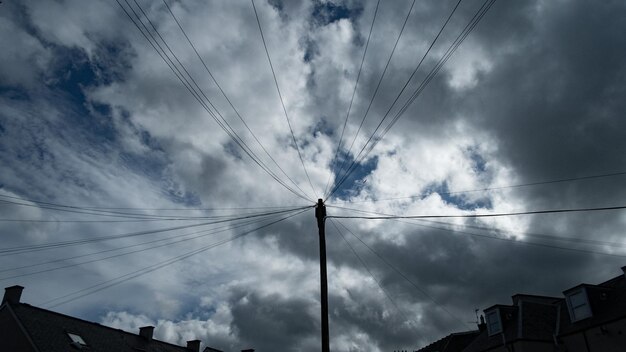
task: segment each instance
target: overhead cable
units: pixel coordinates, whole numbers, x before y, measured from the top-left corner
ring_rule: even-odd
[[[384,263],[392,269],[418,291],[451,317],[464,327],[467,327],[467,323],[464,322],[464,320],[458,317],[449,310],[442,304],[420,287],[412,280],[408,278],[405,274],[392,264],[358,236],[341,222],[338,221],[339,225],[351,234],[358,240]]]
[[[413,320],[409,319],[399,307],[388,291],[384,288],[380,282],[373,274],[363,259],[359,255],[353,246],[349,242],[337,226],[334,221],[331,220],[331,223],[336,230],[336,231],[340,236],[352,252],[369,274],[374,281],[376,283],[383,293],[392,304],[396,310],[408,324],[412,324]]]
[[[373,30],[379,7],[380,0],[378,0],[375,8],[374,13],[369,32],[363,53],[361,61],[355,82],[353,92],[350,101],[346,116],[337,146],[333,158],[331,159],[330,166],[332,168],[336,161],[339,151],[341,147],[345,131],[352,107],[354,99],[356,93],[364,62],[369,45],[370,40]],[[332,171],[329,175],[323,194],[325,195],[329,187],[331,178],[333,174]],[[414,5],[415,0],[413,2]]]
[[[232,237],[197,249],[171,258],[117,277],[64,295],[55,298],[42,303],[42,305],[49,305],[50,309],[73,301],[86,296],[99,292],[103,290],[133,279],[143,275],[147,274],[181,261],[190,257],[204,252],[212,248],[225,244],[242,237],[300,214],[306,211],[305,209],[297,213],[287,216],[256,228],[252,230],[246,231]],[[54,301],[55,303],[51,305]]]
[[[364,146],[359,153],[354,159],[347,171],[326,199],[331,197],[348,178],[351,173],[355,170],[359,163],[361,163],[386,134],[413,102],[422,92],[460,45],[476,26],[495,2],[497,0],[486,0],[450,46],[434,67],[395,116],[379,135],[374,139],[376,133],[382,125],[405,90],[418,70],[424,59],[434,44],[433,42],[426,53],[393,102]]]
[[[289,118],[279,86],[269,52],[267,47],[259,17],[256,8],[254,4],[254,0],[251,0],[256,19],[261,37],[265,51],[271,70],[274,81],[276,87],[283,111],[287,121],[289,129],[291,133],[292,139],[295,146],[304,171],[311,188],[315,196],[317,197],[317,195],[310,178],[307,170],[298,144]]]
[[[621,210],[626,209],[626,206],[612,206],[610,207],[582,208],[556,209],[512,212],[502,213],[483,213],[479,214],[435,215],[413,215],[401,216],[397,215],[385,216],[336,216],[330,215],[326,218],[342,218],[361,219],[376,220],[399,219],[419,219],[442,218],[474,218],[495,217],[514,216],[527,215],[548,214],[561,213],[584,212],[606,211],[615,210]]]
[[[351,152],[355,142],[363,126],[367,116],[376,97],[382,82],[398,45],[400,39],[404,31],[409,18],[412,12],[412,10],[415,4],[415,0],[413,1],[407,13],[400,31],[397,37],[391,52],[380,77],[361,121],[348,150],[346,154],[348,156]],[[341,176],[341,173],[344,169],[347,159],[348,158],[344,158],[338,170],[337,176]],[[327,199],[328,194],[325,189],[324,195]]]
[[[119,0],[115,0],[130,20],[154,49],[168,67],[192,96],[226,133],[254,162],[277,182],[295,195],[309,202],[310,199],[294,190],[285,183],[276,175],[259,159],[255,155],[235,133],[225,120],[221,121],[206,103],[201,96],[206,96],[200,88],[200,94],[191,84],[169,57],[158,42],[140,19],[133,7],[129,4],[127,0],[124,0],[140,22],[144,29],[139,25],[125,7],[121,4]],[[155,43],[149,38],[152,37]],[[144,33],[144,30],[149,34]]]
[[[41,244],[4,248],[0,248],[0,256],[19,254],[29,252],[45,250],[53,248],[63,247],[77,245],[94,242],[104,241],[122,238],[134,237],[190,228],[210,225],[232,221],[261,217],[278,214],[282,214],[302,209],[304,210],[312,208],[313,206],[281,211],[269,212],[263,214],[259,214],[244,216],[237,218],[222,220],[172,227],[144,231],[125,233],[116,235],[90,238],[66,241],[52,242]]]
[[[351,204],[371,202],[377,202],[398,200],[407,199],[413,199],[424,198],[432,194],[447,195],[453,195],[467,193],[485,192],[489,191],[514,188],[518,188],[541,185],[561,183],[585,180],[626,175],[626,172],[615,172],[613,173],[608,173],[577,177],[565,178],[543,181],[539,181],[520,184],[508,185],[482,188],[478,189],[464,190],[458,191],[436,192],[432,191],[428,192],[423,192],[417,195],[401,197],[385,198],[375,198],[370,200],[350,201],[332,204]]]
[[[166,0],[162,0],[171,16],[176,23],[198,58],[208,74],[228,103],[232,109],[255,140],[265,153],[279,169],[288,179],[303,194],[307,194],[299,186],[285,171],[278,163],[253,132],[245,120],[240,114],[222,88],[212,73],[205,61],[200,54],[175,15]]]
[[[170,241],[165,243],[125,252],[81,262],[73,263],[51,268],[43,269],[27,273],[16,274],[4,277],[0,277],[0,281],[28,276],[60,270],[80,266],[86,264],[102,261],[138,253],[154,249],[166,247],[196,239],[205,237],[241,227],[250,225],[252,223],[256,223],[266,221],[265,219],[256,219],[251,222],[235,225],[237,226],[224,226],[218,229],[198,231],[194,234],[203,233],[195,236],[190,236],[190,234],[180,236],[175,240],[168,238],[112,249],[97,252],[97,254],[135,247],[157,242],[162,242],[168,240]],[[59,259],[40,264],[24,266],[20,268],[25,268],[69,260],[94,255],[94,253]],[[1,273],[6,270],[0,270]],[[297,210],[292,211],[296,212]]]
[[[578,248],[566,247],[556,245],[517,239],[500,236],[481,234],[450,228],[444,228],[431,225],[426,225],[422,223],[442,224],[453,227],[459,226],[465,228],[473,228],[482,229],[489,232],[511,233],[510,231],[506,231],[495,228],[477,227],[464,224],[457,224],[441,222],[423,219],[412,219],[421,223],[412,222],[396,219],[392,219],[392,221],[428,228],[444,231],[454,232],[469,235],[475,237],[485,238],[511,242],[531,246],[535,246],[583,253],[592,254],[596,254],[617,257],[626,257],[625,255],[601,251]],[[558,236],[540,235],[522,232],[519,232],[519,234],[530,237],[537,237],[543,240],[562,241],[573,242],[579,244],[590,244],[607,246],[612,247],[622,247],[626,246],[624,243],[593,240],[589,240]],[[342,208],[344,209],[356,212],[365,212],[356,209]]]

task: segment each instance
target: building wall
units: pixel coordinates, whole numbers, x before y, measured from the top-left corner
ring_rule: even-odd
[[[626,318],[612,323],[593,328],[582,332],[567,336],[561,338],[568,352],[622,352],[626,351]],[[584,341],[586,336],[587,344]]]
[[[519,341],[514,344],[514,352],[554,352],[554,344],[550,342],[523,341]]]
[[[516,341],[512,343],[507,343],[506,347],[501,345],[484,351],[486,352],[554,352],[554,347],[553,343],[547,342],[523,341]]]
[[[0,351],[10,351],[31,352],[35,352],[35,351],[21,329],[12,313],[10,312],[8,307],[4,306],[0,311]]]

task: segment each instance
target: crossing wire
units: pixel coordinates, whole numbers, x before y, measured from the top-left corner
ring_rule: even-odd
[[[165,40],[158,31],[156,27],[152,22],[143,9],[136,0],[133,0],[134,2],[141,11],[155,32],[164,44],[170,53],[175,59],[182,68],[198,90],[215,111],[220,117],[222,121],[229,129],[232,133],[250,152],[260,162],[263,166],[269,170],[269,168],[252,150],[238,134],[234,130],[219,111],[216,106],[214,106],[212,102],[196,82],[192,75],[188,71],[178,58],[176,54],[172,51],[170,47]],[[153,37],[149,31],[148,32],[158,45],[158,41]],[[250,133],[252,133],[249,128],[248,129]],[[247,126],[244,120],[244,124]],[[265,150],[263,146],[261,147]],[[127,3],[129,2],[125,0]],[[296,187],[298,187],[296,183]]]
[[[174,14],[166,0],[162,0],[171,16],[179,28],[200,61],[208,74],[235,113],[249,132],[265,153],[288,179],[299,190],[304,194],[306,194],[299,186],[284,170],[272,156],[253,132],[245,120],[240,114],[222,88],[212,73],[205,61],[199,53],[196,47],[191,40],[177,18]]]
[[[471,232],[448,228],[442,228],[436,226],[406,222],[405,223],[428,228],[468,235],[473,237],[477,237],[509,242],[516,243],[528,246],[533,246],[575,252],[590,254],[596,254],[615,257],[626,258],[626,255],[586,249],[578,248],[566,247],[550,244],[512,239],[510,238],[496,236],[483,234],[479,234]],[[464,227],[466,225],[459,225]],[[423,221],[422,219],[417,221]]]
[[[340,221],[337,221],[341,227],[342,227],[351,234],[375,255],[384,263],[392,269],[425,297],[427,298],[451,317],[464,327],[469,326],[464,321],[464,320],[460,318],[447,309],[444,305],[440,303],[434,298],[405,275],[405,274],[376,251]]]
[[[90,260],[76,263],[68,264],[52,268],[43,269],[36,271],[8,276],[0,277],[0,281],[11,279],[18,278],[70,268],[92,263],[134,254],[154,249],[161,248],[185,242],[196,239],[205,237],[237,228],[264,221],[265,220],[255,220],[233,226],[226,226],[210,231],[206,230],[180,236],[176,241],[169,238],[145,242],[133,245],[76,256],[54,260],[43,263],[33,264],[12,269],[6,269],[0,270],[0,272],[11,270],[40,266],[83,257],[140,246],[152,243],[170,241],[165,243],[148,247],[116,254],[105,257]],[[202,233],[202,234],[194,236],[190,235]]]
[[[240,224],[234,225],[229,224],[220,226],[209,230],[204,230],[196,231],[182,235],[176,235],[160,239],[142,242],[136,244],[97,251],[84,254],[67,257],[36,263],[14,267],[0,269],[0,272],[6,272],[13,271],[47,265],[70,260],[92,256],[100,254],[112,252],[124,249],[147,245],[148,244],[156,243],[170,240],[174,237],[185,237],[203,233],[207,233],[210,231],[218,231],[223,229],[236,228],[258,222],[261,220],[255,219],[254,220],[250,220]]]
[[[409,18],[412,12],[412,10],[415,4],[415,0],[414,0],[411,5],[408,11],[398,36],[395,42],[389,57],[386,63],[370,101],[353,139],[347,152],[346,155],[349,155],[360,132],[377,94],[397,47],[400,39],[404,31]],[[341,165],[339,168],[338,176],[343,171],[347,160],[347,158],[344,158]],[[325,190],[324,194],[327,199],[328,196],[327,191]]]
[[[44,250],[55,248],[78,245],[95,242],[112,240],[115,239],[142,236],[158,233],[166,232],[210,225],[238,220],[242,220],[292,212],[294,210],[306,210],[312,208],[312,206],[298,209],[293,209],[284,211],[268,212],[264,214],[259,214],[244,216],[234,219],[220,220],[209,222],[172,227],[143,231],[126,233],[115,235],[66,241],[52,242],[35,245],[0,248],[0,256],[4,256]]]
[[[81,211],[79,207],[71,206],[62,204],[36,201],[25,199],[21,199],[17,197],[11,197],[13,198],[22,200],[25,202],[17,202],[10,200],[2,199],[0,194],[0,204],[6,204],[52,210],[64,212],[110,217],[117,217],[127,219],[160,220],[197,220],[220,219],[247,215],[262,214],[265,212],[242,213],[206,216],[195,216],[169,215],[149,214],[133,213],[105,210],[93,210]],[[305,207],[306,206],[302,206],[279,207],[268,208],[270,209],[282,209],[284,210]],[[36,204],[23,203],[28,202],[34,203]]]
[[[254,0],[251,0],[256,19],[264,48],[271,70],[274,81],[276,87],[283,111],[287,121],[294,145],[295,145],[297,152],[308,181],[313,192],[317,198],[317,194],[314,188],[305,165],[299,146],[296,140],[295,136],[284,102],[279,86],[269,52],[267,47],[262,28],[258,14],[256,8],[254,4]]]
[[[50,309],[73,301],[86,296],[91,295],[106,289],[120,284],[160,269],[193,256],[247,235],[285,220],[303,213],[308,209],[304,209],[297,213],[282,218],[248,231],[243,232],[230,238],[214,243],[169,259],[117,277],[64,295],[44,302],[40,305],[49,305]],[[51,305],[52,302],[58,302]]]
[[[31,204],[5,200],[0,198],[0,204],[6,204],[52,210],[64,212],[83,214],[99,216],[137,219],[137,221],[158,220],[197,220],[220,219],[235,217],[246,215],[262,214],[264,212],[256,213],[249,213],[230,215],[200,216],[181,216],[144,214],[110,211],[85,211],[75,210],[77,207],[66,206],[54,203],[38,202],[35,204]],[[95,220],[83,220],[80,222],[95,222]],[[47,205],[49,204],[57,204],[55,205]],[[77,222],[77,220],[72,222]]]
[[[226,133],[254,162],[277,182],[297,196],[309,202],[310,199],[297,192],[287,185],[270,170],[264,164],[261,160],[256,157],[252,151],[247,149],[242,140],[241,141],[233,134],[234,130],[230,131],[226,126],[230,127],[226,121],[221,121],[203,100],[201,94],[197,92],[191,84],[169,57],[165,51],[161,52],[157,47],[162,48],[156,39],[154,44],[150,37],[155,38],[141,20],[139,16],[134,9],[130,5],[127,0],[124,0],[135,15],[148,34],[146,34],[128,11],[119,0],[115,0],[130,20],[140,32],[153,48],[176,77],[192,96]]]
[[[332,203],[335,204],[352,204],[370,202],[377,202],[410,199],[423,198],[435,193],[441,195],[451,195],[467,193],[472,193],[514,188],[518,188],[541,185],[561,183],[585,180],[618,176],[622,176],[626,175],[626,172],[616,172],[612,173],[600,174],[586,176],[565,178],[543,181],[539,181],[527,183],[492,187],[468,190],[444,192],[424,192],[418,195],[402,197],[398,197],[357,201],[353,201],[338,203]]]
[[[353,91],[346,116],[341,133],[339,141],[333,157],[331,161],[330,166],[332,167],[336,161],[339,151],[341,147],[345,131],[352,107],[354,99],[356,93],[364,62],[369,45],[370,40],[373,30],[379,7],[380,0],[378,0],[375,9],[372,21],[367,39],[361,61],[360,65],[356,79]],[[330,173],[323,193],[325,195],[327,192],[329,186],[332,173]],[[414,5],[415,0],[413,2]]]
[[[394,100],[370,137],[353,161],[341,180],[335,187],[328,197],[332,196],[347,179],[350,174],[355,170],[357,165],[367,156],[386,134],[408,108],[426,87],[460,45],[482,19],[489,10],[496,0],[486,0],[475,14],[431,71],[414,92],[404,105],[376,139],[370,145],[370,143],[407,87],[416,73],[445,26],[441,30],[399,93]],[[460,4],[460,0],[456,7]]]
[[[477,16],[475,21],[470,25],[466,26],[467,30],[458,37],[453,44],[446,52],[437,64],[401,108],[396,114],[393,119],[385,128],[372,144],[366,154],[367,155],[388,132],[393,127],[397,121],[406,111],[409,107],[422,92],[443,66],[448,61],[451,56],[483,17],[490,8],[495,2],[497,0],[491,0],[484,3],[485,6],[481,13]]]
[[[395,301],[391,296],[388,291],[384,288],[380,282],[373,274],[363,259],[359,255],[356,251],[354,247],[351,245],[334,221],[331,220],[331,223],[336,230],[339,235],[347,245],[352,252],[369,274],[390,302],[392,303],[396,310],[408,324],[412,324],[414,322],[410,319],[409,319],[399,307]]]
[[[97,211],[116,214],[127,214],[129,213],[112,212],[115,211],[124,210],[147,211],[215,211],[234,210],[238,211],[243,210],[281,209],[300,207],[304,205],[270,206],[242,207],[228,207],[206,208],[193,208],[189,207],[181,208],[150,208],[128,207],[107,207],[85,206],[63,204],[47,202],[39,200],[0,194],[0,198],[6,198],[25,201],[34,203],[66,208],[87,210],[90,211]],[[145,215],[143,214],[130,214],[133,215]]]
[[[476,237],[507,241],[524,245],[542,247],[562,250],[592,254],[597,254],[616,257],[626,257],[625,255],[585,249],[559,246],[550,244],[520,240],[504,237],[481,234],[449,228],[443,228],[430,225],[426,225],[413,222],[404,221],[396,219],[392,219],[392,221],[445,231],[464,234]],[[517,233],[530,237],[537,237],[541,239],[546,239],[556,241],[567,241],[582,244],[587,244],[600,245],[614,247],[622,247],[626,246],[624,243],[604,241],[579,239],[568,237],[532,234],[533,233],[519,232]],[[448,226],[460,226],[466,228],[473,228],[482,229],[488,231],[494,231],[508,233],[513,233],[510,231],[503,231],[496,228],[477,227],[464,224],[455,224],[422,219],[414,219],[415,221],[438,224],[444,224]],[[347,208],[341,208],[356,212],[382,214],[382,213],[371,212]]]
[[[397,215],[383,216],[338,216],[330,215],[325,218],[336,218],[377,220],[400,219],[420,219],[443,218],[475,218],[498,217],[513,216],[528,215],[547,214],[562,213],[585,212],[605,211],[616,210],[621,210],[626,209],[626,205],[619,206],[602,207],[588,208],[580,208],[558,209],[539,210],[533,211],[525,211],[502,213],[492,213],[470,214],[444,215],[413,215],[401,216]]]

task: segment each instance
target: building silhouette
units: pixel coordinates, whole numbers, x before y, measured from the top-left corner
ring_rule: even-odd
[[[90,352],[200,352],[200,340],[187,341],[187,345],[183,347],[158,340],[153,338],[154,326],[141,327],[138,334],[128,332],[33,306],[20,302],[23,287],[19,286],[5,287],[5,292],[0,309],[0,351],[23,352],[66,352],[76,350],[82,350]],[[207,346],[202,352],[222,352]]]
[[[521,294],[513,295],[511,305],[496,304],[484,310],[477,331],[452,334],[419,350],[421,352],[551,352],[559,351],[576,352],[626,352],[626,265],[621,275],[599,284],[581,284],[565,290],[562,297],[555,297]],[[459,334],[467,337],[472,336],[474,338],[458,339]]]

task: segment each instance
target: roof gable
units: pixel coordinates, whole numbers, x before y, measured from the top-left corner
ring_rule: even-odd
[[[40,350],[50,352],[66,352],[72,348],[72,340],[67,333],[71,333],[80,336],[86,344],[84,350],[92,352],[107,352],[111,351],[128,352],[146,351],[157,352],[190,352],[186,347],[179,346],[153,339],[149,341],[141,336],[95,323],[39,308],[24,303],[10,306],[35,345]]]

